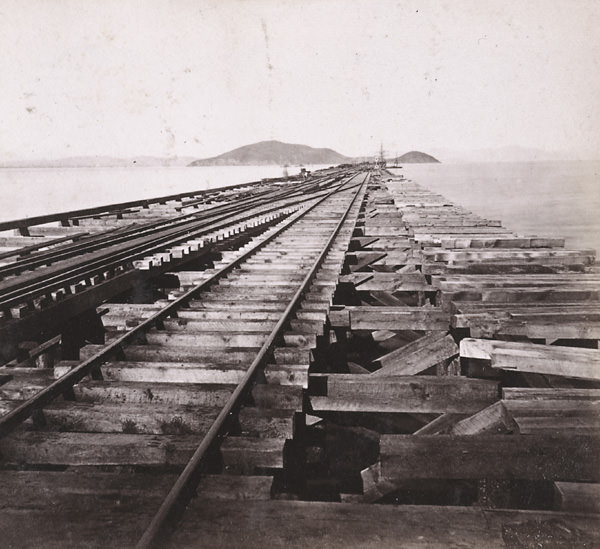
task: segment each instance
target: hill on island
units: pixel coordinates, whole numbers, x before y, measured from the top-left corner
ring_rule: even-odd
[[[398,163],[439,163],[441,162],[432,156],[422,152],[416,151],[411,151],[404,154],[398,158]]]
[[[309,146],[297,144],[289,144],[272,140],[244,146],[211,158],[195,160],[188,165],[193,166],[226,165],[275,165],[324,164],[338,164],[346,162],[350,159],[329,148],[314,148]]]

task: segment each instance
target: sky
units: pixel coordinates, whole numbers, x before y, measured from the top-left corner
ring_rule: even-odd
[[[0,161],[58,158],[87,155],[127,157],[139,155],[209,157],[249,143],[272,139],[334,149],[350,156],[375,154],[381,144],[390,155],[411,150],[468,150],[517,146],[560,152],[574,158],[600,158],[600,0],[169,0],[0,0]]]

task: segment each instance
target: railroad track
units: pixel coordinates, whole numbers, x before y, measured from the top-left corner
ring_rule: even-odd
[[[296,497],[302,464],[297,462],[293,433],[303,427],[302,400],[307,383],[311,351],[327,334],[323,328],[370,174],[363,172],[310,183],[293,191],[265,193],[258,204],[277,199],[276,212],[265,227],[236,249],[224,252],[213,268],[179,273],[181,285],[167,300],[152,304],[105,304],[106,343],[82,347],[80,361],[61,361],[54,366],[52,383],[41,374],[30,376],[16,374],[0,388],[4,416],[0,417],[0,490],[6,503],[0,523],[4,528],[4,542],[16,546],[150,546],[163,541],[174,531],[183,529],[195,510],[189,499],[220,498],[247,500]],[[229,225],[244,221],[229,210]],[[26,521],[35,521],[35,529],[18,527]],[[199,238],[191,229],[188,241]],[[207,229],[217,231],[212,220]]]
[[[265,190],[252,188],[244,194],[225,195],[216,206],[214,193],[209,193],[198,212],[199,201],[171,206],[156,206],[160,211],[150,210],[153,218],[140,217],[140,211],[112,214],[112,219],[76,216],[62,220],[65,224],[77,222],[77,227],[57,229],[78,232],[56,239],[40,238],[42,242],[3,253],[5,264],[0,266],[0,338],[3,342],[0,357],[5,361],[16,358],[19,363],[19,343],[34,341],[42,343],[62,332],[63,325],[97,304],[181,264],[198,260],[214,251],[240,245],[248,238],[263,231],[274,223],[302,207],[309,200],[327,193],[343,174],[339,172],[332,177],[324,177],[292,185],[271,185]],[[101,221],[104,231],[87,233],[80,231],[94,226]],[[48,249],[42,249],[43,240],[50,240]],[[164,217],[158,221],[154,220],[159,213]],[[165,217],[164,207],[172,214]]]

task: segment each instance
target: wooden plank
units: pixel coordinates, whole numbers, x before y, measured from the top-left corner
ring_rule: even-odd
[[[56,402],[44,408],[45,427],[51,430],[78,432],[147,434],[194,434],[205,435],[220,411],[220,407],[177,405],[169,405],[165,404],[158,406],[149,414],[148,405],[131,403],[96,403],[74,402]]]
[[[292,501],[257,502],[252,507],[239,502],[217,502],[198,498],[192,501],[181,526],[171,540],[171,547],[211,546],[216,547],[236,547],[242,543],[248,547],[396,547],[400,545],[410,547],[445,547],[451,549],[469,547],[506,548],[503,534],[509,527],[513,529],[532,523],[543,524],[559,524],[564,526],[565,546],[575,546],[569,540],[583,539],[591,545],[599,540],[598,518],[594,516],[561,514],[541,511],[528,511],[512,512],[493,510],[484,511],[475,507],[383,505]]]
[[[225,439],[220,447],[222,457],[225,471],[231,474],[255,474],[261,470],[271,470],[283,468],[283,449],[285,444],[285,440],[280,438],[261,438],[237,436],[230,436]]]
[[[506,283],[514,285],[521,285],[520,283],[581,283],[596,284],[600,282],[600,273],[590,272],[581,273],[572,273],[568,272],[558,273],[513,274],[479,274],[475,275],[467,274],[451,274],[453,273],[432,276],[432,285],[438,285],[444,283],[457,283],[476,284],[480,282],[483,284]]]
[[[453,327],[460,328],[470,328],[476,331],[488,329],[505,333],[512,332],[516,334],[537,333],[569,333],[572,329],[579,333],[594,333],[600,320],[594,320],[592,315],[576,313],[570,313],[566,310],[563,314],[556,313],[535,315],[518,314],[514,315],[508,311],[495,311],[488,314],[481,313],[462,315],[454,315],[452,322]],[[504,341],[504,338],[497,338]],[[476,339],[482,339],[473,336]]]
[[[378,290],[373,290],[368,293],[377,303],[388,307],[399,306],[403,306],[404,302],[393,295],[389,292]]]
[[[594,349],[541,345],[526,343],[506,342],[495,340],[488,340],[465,338],[460,342],[461,357],[472,358],[490,361],[493,368],[497,368],[595,380],[600,379],[600,351]]]
[[[502,399],[511,401],[520,400],[528,401],[533,400],[537,401],[552,400],[578,400],[582,401],[591,400],[600,400],[600,389],[570,388],[551,389],[549,388],[531,388],[509,387],[504,387],[502,390]]]
[[[563,512],[580,513],[591,513],[600,514],[600,484],[586,483],[574,483],[558,481],[554,483],[556,500],[555,509]]]
[[[268,333],[260,332],[256,333],[242,332],[238,333],[210,332],[200,332],[194,333],[186,330],[185,332],[174,331],[170,332],[166,331],[151,331],[146,334],[146,339],[150,345],[155,345],[159,344],[170,347],[176,347],[180,345],[188,347],[196,346],[203,349],[225,349],[230,347],[245,348],[259,348],[268,337]]]
[[[255,406],[258,408],[268,408],[282,410],[291,410],[298,411],[302,409],[303,395],[303,390],[301,386],[295,385],[279,385],[257,384],[252,388],[251,396]]]
[[[287,409],[283,410],[268,408],[261,408],[249,406],[241,408],[238,417],[241,429],[240,435],[245,437],[262,438],[292,439],[294,435],[294,410]]]
[[[565,351],[563,357],[558,353],[551,353],[541,352],[536,349],[496,349],[492,355],[491,366],[499,369],[555,375],[596,381],[600,381],[600,351],[588,349],[578,349],[579,352],[571,354]],[[586,353],[580,351],[591,351]]]
[[[524,263],[523,262],[478,262],[474,263],[466,262],[459,262],[450,264],[436,263],[428,263],[422,265],[422,272],[429,275],[445,273],[452,274],[486,275],[493,274],[546,274],[577,273],[583,273],[590,269],[590,266],[582,262],[547,263],[545,262]]]
[[[593,288],[571,288],[563,286],[537,288],[525,286],[495,289],[488,289],[464,290],[453,292],[440,292],[437,303],[446,308],[450,307],[452,303],[463,300],[472,301],[480,301],[484,303],[500,303],[510,301],[520,301],[524,303],[534,303],[545,302],[549,303],[572,302],[587,302],[600,300],[600,290]]]
[[[312,396],[310,401],[314,411],[343,412],[406,413],[473,413],[487,406],[498,399],[498,387],[495,381],[472,379],[455,376],[437,378],[432,376],[400,376],[381,378],[363,375],[343,374],[328,374],[327,397]]]
[[[177,319],[186,319],[191,321],[230,320],[239,321],[250,320],[262,320],[264,321],[277,320],[282,316],[279,310],[265,309],[259,305],[253,308],[240,309],[234,310],[227,308],[220,309],[216,308],[210,309],[200,309],[196,308],[182,309],[177,312]]]
[[[459,414],[443,413],[413,433],[413,435],[434,435],[447,432],[458,422],[467,416],[464,414]]]
[[[391,236],[406,237],[411,233],[408,233],[404,227],[383,226],[379,225],[380,226],[373,226],[365,227],[364,232],[364,236]]]
[[[439,363],[452,358],[458,354],[458,347],[451,336],[443,332],[432,332],[375,360],[372,364],[380,366],[380,369],[373,372],[372,376],[403,375],[411,375],[419,373]]]
[[[406,236],[392,235],[388,236],[384,235],[377,235],[365,238],[373,238],[377,240],[374,243],[365,248],[365,251],[376,251],[383,250],[381,251],[392,250],[411,249],[414,244],[414,240],[412,240]]]
[[[448,228],[453,227],[478,227],[482,226],[501,227],[501,222],[498,220],[489,220],[472,216],[449,217],[436,219],[431,217],[420,217],[410,216],[407,218],[403,217],[403,220],[408,222],[410,228],[414,229],[424,227],[431,227],[435,228],[440,227]]]
[[[394,307],[348,306],[335,311],[330,311],[329,316],[330,321],[334,327],[348,327],[354,330],[362,329],[367,330],[423,330],[427,331],[438,330],[447,331],[450,325],[450,314],[438,308],[430,307]],[[345,323],[347,318],[349,323]]]
[[[78,471],[21,471],[1,470],[0,475],[0,499],[3,503],[3,510],[12,507],[33,510],[41,508],[54,508],[58,505],[73,506],[79,505],[97,507],[100,498],[104,501],[140,497],[151,499],[164,497],[176,479],[176,475],[167,473],[157,475],[152,473],[120,474],[112,472],[86,471],[85,475]]]
[[[565,238],[548,238],[526,237],[510,237],[508,238],[466,238],[442,239],[441,244],[442,248],[454,249],[471,248],[557,248],[564,247],[565,243]]]
[[[517,427],[514,432],[524,435],[536,435],[562,433],[580,434],[585,435],[596,436],[600,430],[600,419],[598,416],[594,417],[570,416],[572,417],[515,417],[514,422]]]
[[[248,319],[246,318],[237,320],[227,319],[192,320],[180,318],[175,319],[166,319],[163,323],[165,329],[172,332],[177,331],[189,331],[193,333],[200,332],[254,332],[254,333],[263,331],[268,333],[275,327],[276,320],[254,319]]]
[[[142,403],[148,405],[162,405],[166,403],[177,405],[214,406],[224,406],[234,389],[236,385],[222,384],[188,384],[166,383],[153,383],[151,387],[145,382],[99,382],[86,380],[74,386],[73,389],[76,399],[83,402],[103,402]]]
[[[218,349],[203,349],[196,346],[177,346],[166,348],[161,345],[149,345],[131,345],[126,347],[126,360],[133,362],[172,362],[177,361],[231,365],[236,364],[250,364],[256,355],[256,351],[252,349],[236,348],[230,348],[226,350]],[[93,345],[89,344],[80,349],[80,360],[86,360],[104,348],[104,345]]]
[[[449,293],[464,290],[478,290],[496,288],[519,288],[523,287],[546,288],[569,288],[596,289],[600,286],[600,282],[597,277],[587,277],[572,274],[562,275],[533,275],[525,276],[517,274],[508,274],[506,275],[453,275],[442,275],[432,276],[432,286]]]
[[[504,415],[504,408],[500,400],[469,417],[457,422],[450,430],[450,434],[459,435],[469,435],[492,434],[506,431],[506,425]]]
[[[2,459],[5,464],[18,463],[25,463],[33,465],[69,465],[73,466],[94,465],[133,465],[144,466],[185,465],[192,455],[198,443],[197,437],[184,437],[172,435],[116,434],[82,433],[25,432],[4,437],[2,444]]]
[[[507,412],[514,417],[581,417],[596,418],[600,417],[600,397],[586,400],[561,398],[553,399],[550,395],[550,399],[538,400],[527,400],[511,399],[503,400],[502,403]]]
[[[600,439],[596,436],[559,435],[509,435],[505,436],[487,435],[472,436],[466,435],[443,435],[416,437],[408,435],[382,435],[380,445],[380,455],[383,476],[387,479],[418,478],[454,478],[473,479],[490,478],[503,479],[595,481],[600,480]]]
[[[349,249],[351,250],[364,248],[378,241],[378,237],[353,237],[350,241]]]
[[[600,351],[595,349],[542,345],[530,343],[504,342],[506,341],[465,338],[460,343],[460,353],[461,357],[486,360],[491,362],[492,367],[503,369],[563,376],[594,380],[600,380]]]
[[[116,381],[157,383],[235,384],[239,383],[245,374],[248,365],[240,363],[226,365],[189,362],[113,362],[105,363],[102,367],[103,378],[108,381]],[[269,383],[307,386],[308,376],[308,365],[283,364],[268,364],[265,369],[265,375]],[[63,361],[54,367],[54,378],[59,378],[77,365],[80,361]]]
[[[117,497],[101,499],[95,497],[92,502],[90,496],[74,497],[66,504],[43,506],[39,504],[32,508],[21,508],[16,505],[4,505],[0,518],[0,528],[4,545],[8,547],[96,547],[104,545],[115,547],[133,547],[140,538],[160,503],[161,499],[149,496],[145,497]]]
[[[386,257],[387,253],[385,252],[351,252],[346,255],[350,271],[352,272],[356,272],[366,268],[371,264],[382,259]]]
[[[410,273],[394,273],[373,272],[371,273],[355,273],[341,277],[340,282],[346,281],[353,283],[356,288],[360,291],[387,291],[391,292],[402,291],[430,291],[433,289],[428,285],[424,275],[418,272]],[[360,277],[355,275],[363,275]]]
[[[596,340],[600,339],[600,321],[588,321],[590,320],[576,322],[565,319],[559,322],[549,321],[540,322],[534,321],[518,321],[526,323],[525,335],[531,339],[544,339],[548,340],[567,339],[585,339]],[[499,336],[508,335],[520,335],[522,332],[517,328],[513,329],[513,323],[509,323],[505,326],[501,326],[498,332]]]
[[[590,265],[594,263],[596,251],[591,249],[583,250],[557,250],[535,249],[526,250],[519,248],[515,249],[483,249],[477,250],[473,249],[465,250],[423,250],[424,260],[438,262],[490,262],[494,263],[501,262],[537,262],[545,264],[555,264],[567,262],[580,263]]]

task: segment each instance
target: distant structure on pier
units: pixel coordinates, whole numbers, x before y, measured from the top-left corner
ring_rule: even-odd
[[[375,167],[378,168],[382,169],[386,167],[386,162],[384,154],[383,144],[381,144],[379,153],[375,160]]]

